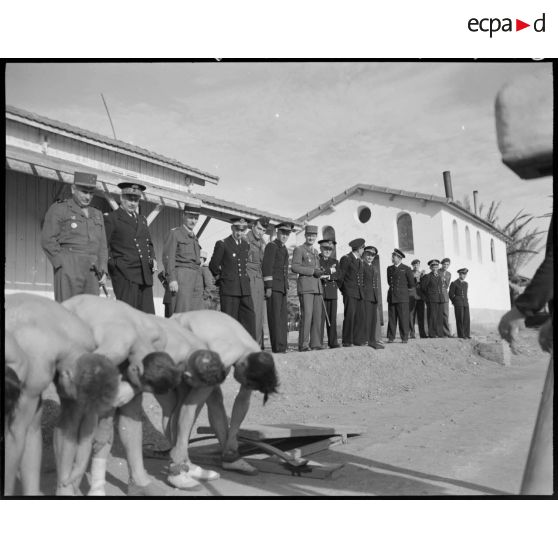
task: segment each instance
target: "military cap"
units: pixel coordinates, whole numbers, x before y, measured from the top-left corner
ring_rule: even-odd
[[[337,244],[335,240],[327,239],[321,239],[323,240],[319,240],[318,243],[320,245],[325,245],[323,244],[330,245],[332,247]]]
[[[429,261],[428,262],[428,266],[431,267],[433,265],[440,265],[440,261],[437,259],[433,259]]]
[[[463,273],[467,274],[469,270],[466,268],[462,268],[458,270],[457,271],[458,275],[459,273]]]
[[[73,183],[77,186],[84,188],[88,188],[92,189],[96,188],[97,175],[89,173],[81,172],[74,172],[74,178]]]
[[[392,254],[396,254],[397,255],[401,258],[405,258],[405,254],[400,250],[398,248],[394,248]]]
[[[417,263],[421,263],[420,260],[416,259],[414,259],[411,263],[411,265],[413,265]]]
[[[281,222],[283,223],[279,223],[276,227],[277,230],[279,230],[290,233],[293,231],[293,224],[288,222]]]
[[[451,260],[450,259],[446,257],[445,259],[444,257],[441,261],[442,264],[448,262],[446,263],[451,263]]]
[[[365,252],[372,252],[376,255],[378,252],[377,248],[374,246],[366,246],[364,249]]]
[[[200,212],[199,210],[201,206],[197,206],[193,204],[185,204],[183,208],[183,213],[185,214],[189,214],[199,216]]]
[[[357,238],[349,242],[349,246],[354,250],[360,249],[360,248],[364,247],[365,243],[365,240],[361,238]]]
[[[242,230],[246,229],[248,225],[248,222],[242,217],[233,217],[230,221],[232,225]]]
[[[263,227],[267,230],[268,226],[269,228],[270,221],[268,217],[263,216],[254,220],[253,223],[254,225],[258,223],[260,223],[262,227]]]
[[[122,182],[117,185],[121,190],[121,195],[136,195],[141,196],[142,192],[146,190],[145,186],[141,184],[129,182]]]
[[[314,225],[306,225],[305,228],[305,234],[318,234],[318,227]]]

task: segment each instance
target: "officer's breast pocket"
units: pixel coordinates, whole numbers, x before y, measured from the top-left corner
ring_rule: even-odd
[[[192,242],[178,241],[177,246],[177,254],[186,259],[193,259],[195,255],[193,246]]]

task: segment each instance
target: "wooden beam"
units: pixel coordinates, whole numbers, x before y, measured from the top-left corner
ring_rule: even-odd
[[[103,195],[106,200],[107,200],[113,211],[117,209],[118,209],[119,205],[109,191],[107,186],[103,183]]]
[[[211,219],[211,217],[210,216],[206,216],[206,217],[200,228],[196,234],[196,237],[199,239],[207,226],[209,223]]]
[[[155,207],[149,214],[146,219],[147,220],[147,224],[149,227],[152,223],[160,213],[164,207],[164,205],[163,204],[159,204],[155,206]]]

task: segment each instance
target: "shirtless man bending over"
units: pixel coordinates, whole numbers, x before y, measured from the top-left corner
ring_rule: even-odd
[[[209,310],[200,310],[174,314],[171,318],[206,344],[208,348],[219,355],[226,370],[233,366],[235,379],[240,383],[240,389],[233,404],[230,425],[225,411],[221,386],[214,386],[207,399],[208,417],[223,451],[222,456],[222,467],[227,470],[231,470],[247,474],[257,474],[257,470],[239,456],[238,449],[238,431],[248,412],[252,390],[257,390],[264,394],[264,405],[270,395],[277,392],[278,380],[272,354],[262,352],[258,344],[240,323],[225,313]],[[189,463],[188,448],[188,439],[193,425],[191,416],[181,414],[178,420],[176,442],[172,456],[173,464]],[[198,414],[201,407],[201,403],[198,408]]]
[[[55,455],[57,467],[57,495],[74,495],[73,488],[67,486],[75,458],[81,446],[90,443],[97,417],[113,404],[118,386],[118,370],[103,354],[92,354],[96,347],[91,328],[58,303],[43,297],[27,294],[8,295],[5,300],[5,326],[7,333],[6,366],[17,374],[20,384],[20,392],[11,422],[6,429],[5,446],[5,495],[13,494],[16,476],[20,472],[24,495],[40,495],[40,472],[42,452],[41,419],[41,396],[51,382],[55,381],[61,404],[61,415],[54,432]]]

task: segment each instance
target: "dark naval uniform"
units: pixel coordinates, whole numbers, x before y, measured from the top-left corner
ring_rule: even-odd
[[[344,316],[342,332],[342,342],[344,346],[359,345],[362,343],[363,333],[365,325],[364,318],[364,294],[363,263],[361,259],[352,253],[342,256],[339,264],[340,272],[340,276],[338,282],[343,297],[344,307]]]
[[[458,278],[451,283],[449,290],[449,297],[454,307],[457,332],[458,337],[463,338],[470,338],[470,318],[468,296],[468,283]]]
[[[451,331],[449,325],[449,295],[448,291],[451,283],[451,274],[449,271],[445,271],[441,270],[440,274],[442,278],[443,294],[444,302],[442,308],[443,335],[451,338]]]
[[[337,307],[338,293],[337,280],[339,276],[338,268],[339,264],[335,258],[327,258],[320,254],[319,259],[319,264],[325,276],[321,278],[323,287],[323,296],[325,307],[330,324],[327,328],[327,340],[329,348],[335,348],[339,346],[337,336]],[[320,340],[323,340],[324,328],[326,321],[326,315],[323,311],[320,329]]]
[[[146,218],[142,215],[131,215],[120,206],[118,209],[109,214],[105,215],[105,226],[109,253],[108,268],[116,298],[144,312],[155,314],[153,296],[153,276],[154,254],[153,245]]]
[[[429,338],[444,337],[443,326],[443,315],[442,311],[444,302],[442,279],[441,273],[434,274],[432,271],[421,278],[421,291],[425,299],[427,305],[428,327]]]
[[[264,285],[262,273],[262,263],[266,244],[263,238],[258,240],[250,229],[246,235],[246,240],[249,244],[250,248],[247,266],[248,275],[250,279],[250,287],[255,316],[255,322],[256,340],[261,347],[263,340],[264,302],[265,301],[264,292]]]
[[[166,240],[163,251],[163,263],[167,276],[168,282],[177,281],[178,285],[178,292],[165,294],[167,299],[171,298],[170,314],[204,309],[203,296],[203,282],[200,255],[200,246],[196,235],[184,226],[172,228]]]
[[[97,277],[91,268],[94,264],[100,272],[105,272],[107,268],[107,249],[105,229],[103,215],[99,210],[90,206],[82,209],[72,197],[52,204],[45,215],[41,238],[41,245],[53,267],[54,273],[54,288],[55,300],[60,302],[79,294],[99,294],[99,285]]]
[[[398,266],[392,265],[387,268],[387,279],[389,287],[387,296],[388,306],[388,329],[387,334],[388,340],[393,341],[396,335],[397,323],[399,321],[399,330],[402,341],[407,342],[409,335],[409,326],[410,322],[409,313],[409,290],[414,288],[415,283],[413,274],[411,269],[401,262]]]
[[[216,283],[220,289],[220,295],[221,311],[238,320],[252,336],[256,339],[255,324],[255,316],[250,287],[250,280],[247,270],[247,265],[249,257],[250,245],[243,237],[237,243],[232,235],[216,242],[213,254],[208,267],[216,279]]]
[[[380,300],[379,290],[380,278],[377,270],[373,263],[369,265],[363,261],[363,281],[364,287],[363,291],[364,305],[364,320],[363,337],[361,342],[377,348],[377,337],[376,332],[378,316],[378,303]]]
[[[266,299],[269,333],[272,352],[279,353],[287,351],[288,325],[287,294],[289,289],[288,272],[289,257],[287,247],[276,239],[266,245],[262,265],[262,270],[265,290],[271,288],[271,297]]]

